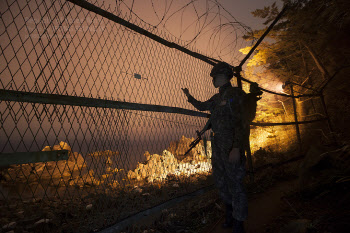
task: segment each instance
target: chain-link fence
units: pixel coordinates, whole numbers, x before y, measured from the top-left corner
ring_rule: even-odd
[[[253,156],[253,166],[255,170],[261,167],[266,167],[267,164],[274,164],[289,160],[293,157],[299,157],[304,155],[310,144],[323,142],[328,143],[333,140],[330,135],[330,128],[326,121],[328,115],[324,110],[321,99],[318,95],[295,98],[288,96],[271,94],[265,92],[262,99],[258,102],[257,115],[251,128],[250,141],[250,145]],[[293,106],[293,98],[295,102]]]
[[[0,42],[1,47],[0,64],[1,113],[0,144],[1,169],[0,180],[0,221],[3,231],[9,230],[35,232],[87,232],[102,229],[129,216],[170,199],[187,193],[209,184],[207,175],[211,169],[211,154],[210,141],[206,144],[200,143],[187,157],[183,156],[197,130],[205,125],[206,115],[188,109],[193,109],[180,89],[186,86],[197,99],[206,100],[216,92],[208,76],[211,66],[206,62],[177,50],[170,48],[104,17],[67,1],[32,0],[28,1],[1,1]],[[281,154],[296,142],[295,126],[271,126],[253,129],[251,135],[252,152],[274,149]],[[257,121],[262,122],[276,122],[293,121],[293,105],[286,100],[267,100],[259,103]],[[299,116],[300,121],[309,120],[308,115]],[[152,30],[170,41],[167,36]]]
[[[2,1],[1,6],[1,76],[0,87],[3,91],[1,104],[1,136],[0,149],[2,158],[1,171],[1,226],[7,229],[34,231],[89,231],[102,228],[139,211],[195,189],[188,183],[207,179],[197,173],[208,173],[210,169],[209,158],[200,146],[186,160],[182,157],[196,129],[205,124],[205,118],[151,111],[159,105],[174,107],[190,107],[180,88],[188,87],[194,95],[209,98],[214,92],[210,80],[206,78],[210,65],[177,50],[173,50],[108,19],[66,1]],[[135,103],[152,105],[150,111],[143,111],[104,107],[106,101],[130,104]],[[5,101],[11,95],[28,100]],[[71,97],[63,104],[58,104],[63,97]],[[197,176],[188,178],[191,173]]]

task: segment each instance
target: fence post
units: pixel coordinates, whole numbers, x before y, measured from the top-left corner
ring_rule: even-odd
[[[247,125],[248,129],[247,127],[247,135],[246,139],[247,139],[246,143],[246,147],[245,150],[247,154],[248,163],[248,167],[249,171],[250,182],[254,182],[254,170],[252,162],[251,154],[250,143],[250,125]]]
[[[294,95],[293,85],[291,84],[290,84],[292,100],[293,100],[293,106],[295,122],[297,137],[299,145],[299,150],[300,154],[302,150],[302,143],[300,133],[299,127],[297,114],[296,101]]]
[[[324,112],[326,115],[327,119],[328,127],[330,131],[331,136],[334,142],[337,143],[336,139],[333,133],[334,132],[332,124],[330,120],[329,114],[327,108],[324,98],[324,95],[322,90],[320,97],[322,104]]]
[[[254,174],[252,162],[251,156],[250,143],[250,124],[249,124],[244,127],[247,127],[246,132],[247,133],[246,138],[246,142],[244,142],[244,152],[248,153],[247,154],[248,165],[250,181],[252,184],[254,181]],[[241,89],[243,89],[242,85],[242,81],[240,77],[241,77],[240,72],[239,75],[237,77],[237,86]]]
[[[241,90],[242,88],[242,80],[241,79],[237,77],[237,85]]]

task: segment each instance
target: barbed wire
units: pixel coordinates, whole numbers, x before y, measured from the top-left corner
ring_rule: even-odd
[[[140,9],[137,9],[137,1],[133,0],[116,0],[116,14],[121,15],[127,15],[128,20],[135,18],[147,25],[150,31],[158,29],[174,38],[174,40],[178,41],[185,47],[193,47],[200,50],[203,53],[213,58],[223,60],[231,64],[236,64],[241,60],[242,54],[237,51],[241,48],[248,46],[254,43],[254,41],[245,41],[241,36],[251,33],[253,29],[239,21],[216,0],[208,0],[204,1],[194,0],[184,0],[180,1],[168,0],[157,2],[157,8],[154,0],[142,1],[142,6],[150,6],[147,16],[141,14]],[[174,25],[178,25],[178,28],[174,28]],[[161,12],[159,9],[163,9]]]

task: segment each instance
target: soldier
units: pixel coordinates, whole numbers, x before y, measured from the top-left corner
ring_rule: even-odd
[[[226,228],[233,226],[233,233],[240,233],[244,232],[243,221],[247,218],[248,210],[247,199],[243,183],[243,179],[246,173],[245,168],[246,158],[244,152],[244,137],[247,125],[243,118],[243,102],[246,94],[241,88],[231,86],[230,80],[233,76],[233,71],[229,64],[221,62],[214,66],[210,74],[213,79],[214,86],[219,89],[219,93],[215,95],[205,102],[198,101],[190,94],[187,88],[182,89],[191,104],[196,108],[201,111],[209,110],[212,114],[211,118],[212,136],[212,159],[213,175],[221,197],[226,205],[225,223],[222,226]]]

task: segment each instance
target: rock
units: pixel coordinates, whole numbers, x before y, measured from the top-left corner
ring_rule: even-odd
[[[127,178],[131,180],[132,180],[137,178],[137,174],[134,172],[135,171],[129,170],[127,174]]]
[[[80,168],[87,165],[84,164],[85,161],[81,154],[77,153],[79,152],[75,152],[71,154],[70,155],[68,159],[68,166],[71,166],[71,164],[74,164]]]
[[[113,183],[111,185],[112,188],[116,188],[120,186],[121,185],[117,182],[119,181],[113,181]]]
[[[86,206],[86,210],[91,210],[93,205],[91,204],[90,204]]]
[[[307,219],[296,219],[298,220],[293,220],[280,229],[279,233],[307,233],[308,231],[308,229],[311,223],[311,221]]]
[[[211,150],[211,145],[208,141],[208,151],[209,155],[207,157],[204,152],[204,148],[200,143],[196,148],[193,153],[192,157],[187,157],[180,162],[172,152],[168,150],[164,150],[161,155],[157,154],[151,154],[146,151],[144,155],[147,161],[143,163],[138,163],[137,167],[133,170],[128,171],[127,178],[131,180],[137,180],[139,181],[144,180],[150,183],[163,180],[172,175],[176,176],[185,175],[189,176],[195,173],[206,173],[210,171],[211,167],[209,156],[211,156],[211,151],[209,154],[209,150]],[[188,149],[182,145],[189,144],[193,139],[189,139],[183,136],[178,142],[173,142],[169,148],[179,154]]]
[[[12,222],[10,223],[9,223],[3,226],[2,229],[5,230],[10,230],[15,228],[17,224],[16,222]]]
[[[332,167],[331,159],[329,153],[327,152],[327,148],[318,145],[312,145],[309,149],[303,161],[300,163],[298,172],[299,178],[298,183],[299,181],[299,186],[301,190],[307,190],[317,186],[321,183],[325,181],[325,176],[324,172],[331,169]]]
[[[30,226],[25,227],[28,228],[26,229],[32,232],[42,232],[44,226],[48,224],[52,226],[52,222],[51,219],[41,219],[39,220],[32,225]]]
[[[179,141],[171,142],[170,145],[167,150],[175,156],[175,158],[181,161],[185,159],[187,160],[183,162],[189,162],[193,160],[194,159],[201,161],[205,160],[210,159],[212,154],[211,149],[211,142],[207,140],[207,149],[205,153],[204,142],[202,141],[195,146],[188,154],[185,158],[184,154],[189,148],[190,143],[195,139],[193,138],[187,138],[183,135]]]
[[[19,218],[24,218],[24,211],[20,211],[16,213],[16,216]]]
[[[146,161],[149,161],[151,157],[150,153],[147,151],[144,153],[144,157],[146,158]]]
[[[135,191],[139,193],[142,193],[143,190],[137,186],[135,186],[134,188],[134,192]]]
[[[109,156],[108,156],[106,161],[106,165],[109,166],[111,166],[113,163],[112,158]]]
[[[38,197],[37,198],[33,198],[32,201],[32,203],[37,203],[42,201],[42,198]]]
[[[37,226],[41,224],[45,224],[50,222],[52,220],[48,219],[42,219],[34,223],[34,226]]]
[[[60,145],[54,145],[52,149],[53,150],[66,150],[71,151],[71,147],[68,145],[68,143],[62,141],[58,144]]]
[[[90,186],[95,184],[96,182],[94,177],[94,173],[93,170],[89,170],[89,172],[84,174],[83,176],[76,176],[74,179],[74,183],[80,187],[84,187],[86,185],[90,185]]]
[[[2,172],[1,174],[5,181],[12,181],[11,176],[6,172]]]
[[[179,160],[183,160],[185,157],[184,155],[187,150],[188,150],[190,143],[195,139],[193,138],[187,138],[184,136],[183,135],[179,141],[171,142],[169,147],[166,149],[171,153]],[[197,147],[199,147],[198,145],[190,151],[188,155],[188,157],[193,157]]]
[[[106,172],[109,173],[113,172],[113,169],[110,167],[106,167]]]
[[[44,167],[48,167],[44,164],[46,163],[37,163],[35,167],[35,169],[37,173],[41,172],[46,168]]]
[[[50,146],[46,146],[43,150],[42,148],[42,151],[52,151],[52,148]]]

